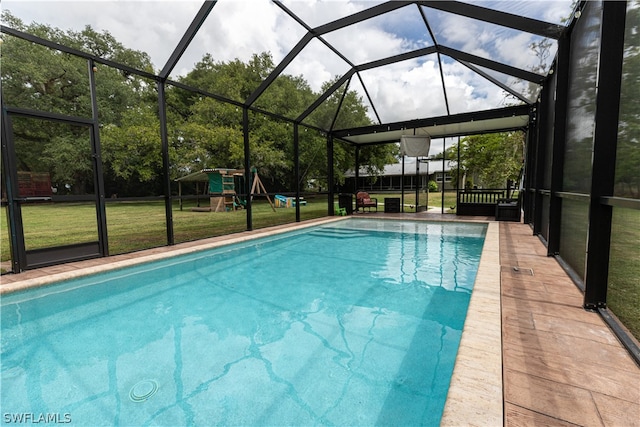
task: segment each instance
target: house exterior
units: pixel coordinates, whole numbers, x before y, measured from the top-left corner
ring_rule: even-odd
[[[429,181],[434,181],[438,186],[438,191],[442,191],[443,185],[445,190],[455,189],[451,173],[451,161],[445,159],[444,164],[442,160],[434,160],[420,159],[418,173],[416,173],[416,158],[405,158],[404,165],[404,189],[407,191],[416,189],[417,184],[421,190],[426,190]],[[381,192],[390,191],[388,192],[400,191],[402,187],[403,168],[402,161],[397,163],[386,165],[381,175],[377,176],[371,176],[364,167],[360,169],[357,186],[355,180],[355,172],[351,170],[345,174],[346,178],[345,183],[343,187],[345,191],[363,190]]]

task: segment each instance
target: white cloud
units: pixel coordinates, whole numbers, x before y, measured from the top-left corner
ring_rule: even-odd
[[[361,64],[399,54],[406,50],[404,40],[390,33],[384,31],[369,24],[361,23],[360,24],[324,35],[325,40],[337,48],[351,61],[355,64]]]
[[[532,35],[525,33],[519,33],[513,37],[507,38],[500,38],[495,40],[495,49],[498,55],[498,60],[507,64],[523,69],[528,70],[535,64],[536,60],[535,55],[529,46],[533,41]]]
[[[203,3],[199,0],[137,1],[55,1],[2,0],[2,5],[27,23],[34,21],[66,29],[80,30],[87,24],[98,30],[107,30],[125,46],[149,53],[158,71],[162,68]],[[246,62],[254,53],[270,51],[277,65],[307,32],[270,0],[219,0],[173,72],[173,77],[184,74],[207,52],[220,62],[238,58]],[[407,61],[362,73],[367,88],[383,121],[393,121],[446,114],[442,85],[436,55]],[[528,47],[532,36],[473,20],[424,8],[439,43],[480,56],[527,68],[534,62]],[[382,17],[363,22],[354,27],[326,34],[325,38],[356,65],[394,55],[424,46],[425,30],[407,31],[406,25],[423,24],[418,8],[413,5],[402,9],[386,22]],[[497,107],[504,103],[504,91],[458,63],[447,59],[443,64],[449,104],[452,113]],[[319,91],[323,83],[348,71],[348,65],[315,38],[301,52],[285,71],[289,74],[303,76],[315,91]],[[376,1],[357,1],[285,0],[283,4],[313,27],[321,25],[380,3]],[[539,19],[566,14],[568,0],[553,1],[529,1],[521,3],[522,11]],[[361,96],[366,99],[364,92],[360,89]]]
[[[174,71],[173,76],[186,74],[190,70],[194,63],[200,60],[205,53],[210,53],[216,61],[227,61],[238,59],[245,61],[249,60],[253,54],[259,54],[263,52],[270,52],[276,63],[280,61],[305,33],[303,28],[278,8],[274,3],[264,0],[242,0],[226,1],[222,0],[217,3],[185,52],[183,57]]]
[[[311,27],[314,28],[340,18],[360,11],[366,8],[373,6],[375,3],[371,1],[358,1],[358,2],[338,0],[334,1],[312,0],[285,0],[283,4]]]
[[[100,31],[106,30],[127,47],[147,52],[158,69],[162,67],[193,19],[202,3],[197,1],[46,1],[2,0],[2,7],[9,10],[27,24],[35,22],[48,24],[61,29],[78,31],[89,25]]]

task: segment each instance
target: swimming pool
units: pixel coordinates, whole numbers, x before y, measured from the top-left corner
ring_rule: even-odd
[[[24,293],[12,294],[2,299],[2,414],[68,415],[76,425],[190,425],[412,424],[437,425],[440,419],[487,226],[479,224],[349,220],[99,275]]]

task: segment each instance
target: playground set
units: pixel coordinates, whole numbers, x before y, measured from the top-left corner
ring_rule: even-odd
[[[190,209],[195,212],[225,212],[243,209],[246,205],[246,198],[240,197],[235,188],[243,188],[245,173],[244,169],[213,168],[215,169],[204,169],[177,179],[179,187],[180,210],[183,206],[182,182],[195,182],[197,195],[199,191],[199,182],[207,183],[204,189],[209,197],[209,207],[194,207]],[[275,195],[273,203],[260,178],[256,168],[251,168],[253,178],[250,196],[264,195],[275,213],[275,207],[284,208],[296,206],[296,198],[279,195]],[[306,205],[306,201],[300,197],[300,206]]]

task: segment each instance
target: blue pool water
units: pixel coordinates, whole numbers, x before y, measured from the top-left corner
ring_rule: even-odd
[[[1,349],[2,423],[10,423],[10,417],[52,417],[78,425],[439,425],[486,230],[481,224],[348,220],[129,268],[3,297]]]

